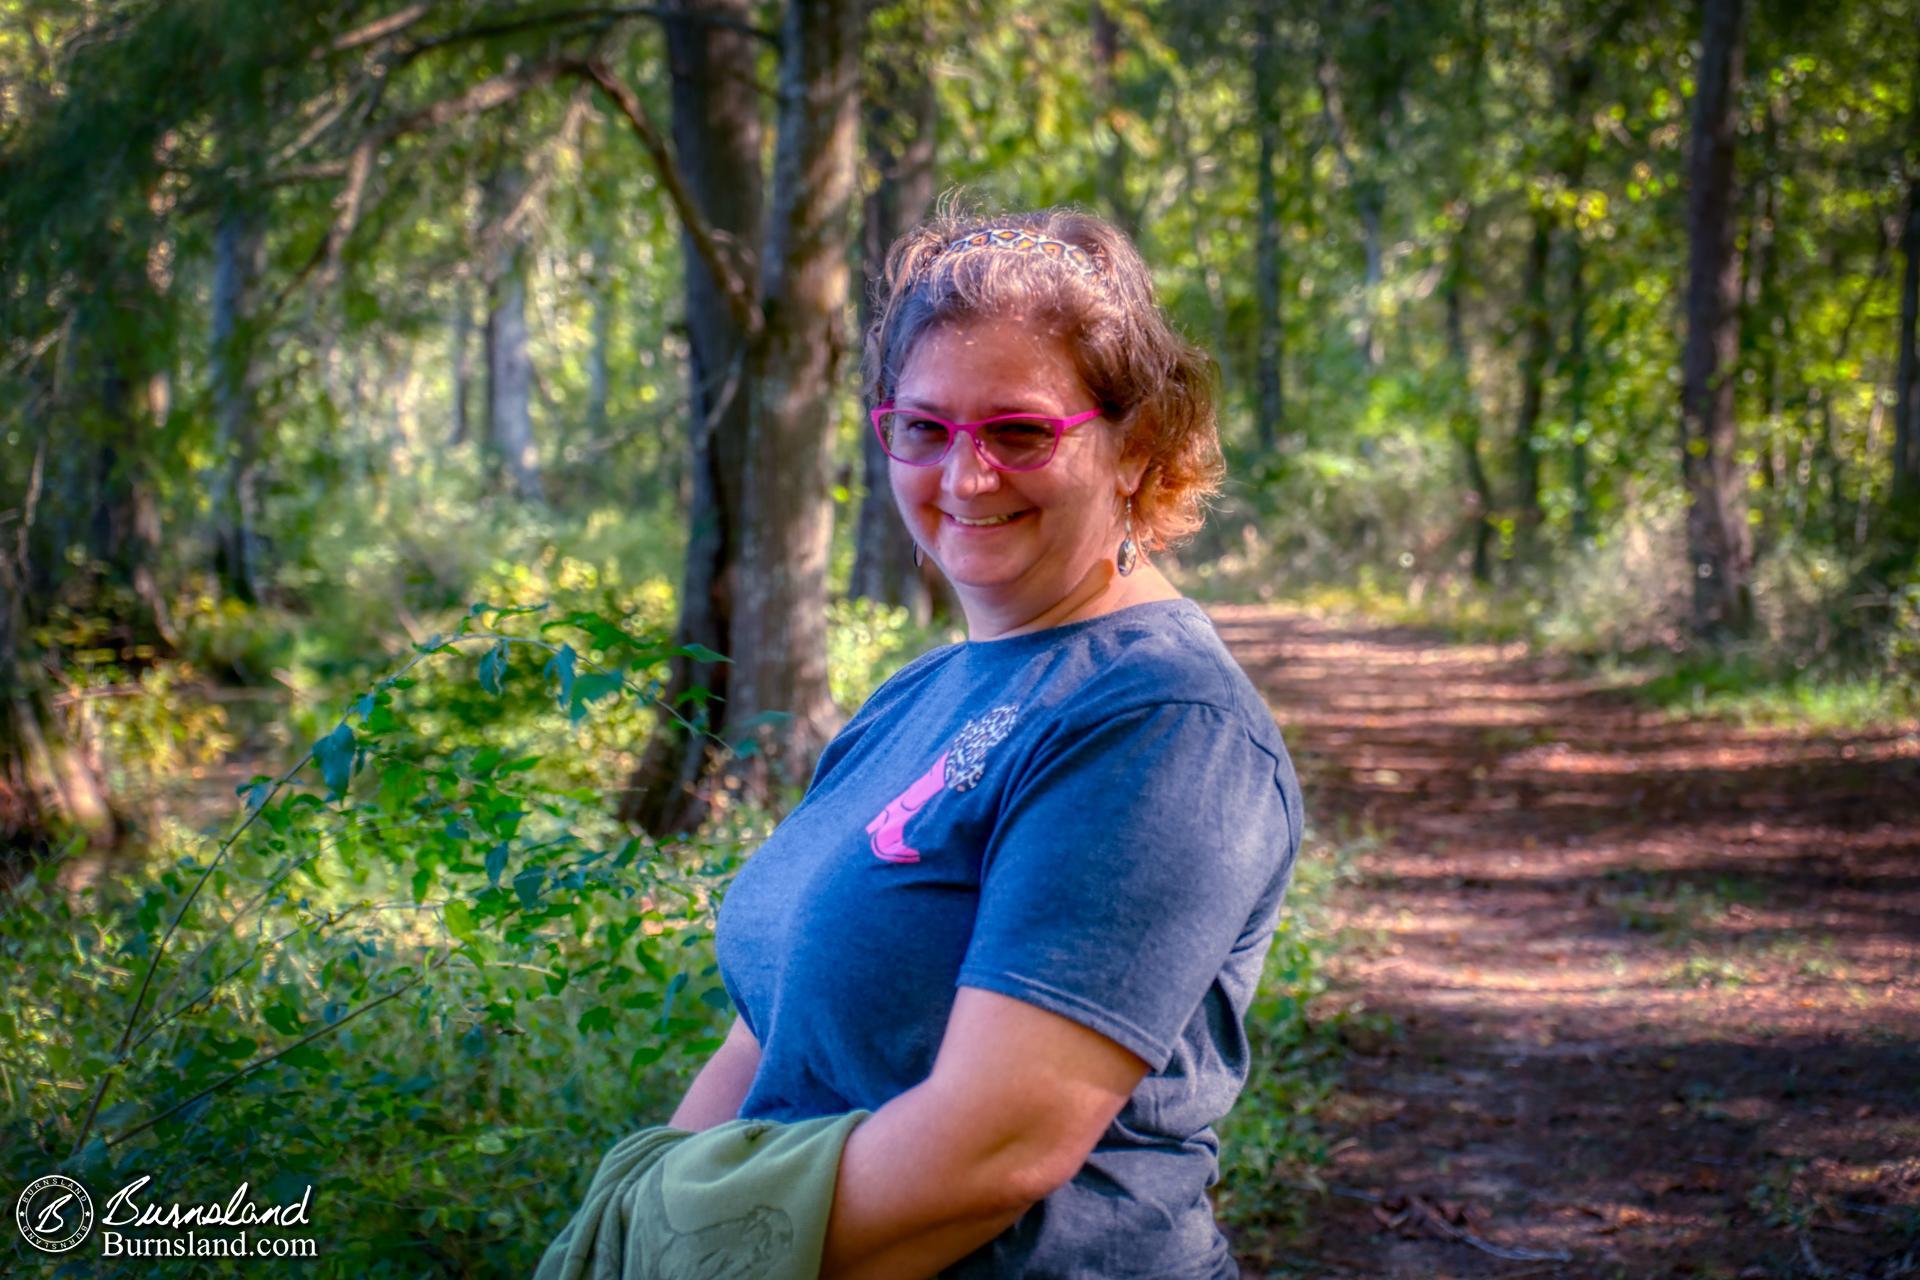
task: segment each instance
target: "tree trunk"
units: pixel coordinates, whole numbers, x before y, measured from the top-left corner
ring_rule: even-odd
[[[1493,495],[1480,450],[1481,426],[1471,383],[1470,355],[1464,333],[1464,289],[1469,275],[1468,254],[1474,215],[1469,208],[1454,235],[1451,256],[1443,286],[1453,403],[1449,429],[1460,451],[1469,488],[1464,501],[1472,531],[1471,570],[1475,582],[1488,583],[1492,577],[1491,548],[1493,528]]]
[[[450,325],[450,426],[447,440],[448,446],[460,446],[468,440],[470,433],[470,406],[469,389],[471,370],[472,303],[469,279],[464,274],[455,282],[453,307]]]
[[[1117,73],[1121,34],[1104,4],[1097,0],[1091,5],[1093,98],[1095,111],[1105,116],[1112,144],[1101,152],[1096,178],[1100,196],[1114,222],[1133,240],[1140,238],[1139,213],[1127,195],[1128,148],[1120,126],[1121,113]]]
[[[858,313],[863,336],[876,320],[873,295],[880,286],[886,253],[894,240],[926,216],[934,195],[937,100],[930,69],[931,33],[923,7],[910,3],[899,6],[901,20],[883,47],[868,62],[869,85],[864,108],[866,166],[876,179],[864,202],[861,252],[866,283]],[[890,488],[887,459],[875,433],[860,424],[865,492],[859,509],[850,595],[906,607],[917,624],[929,621],[938,597],[951,614],[950,592],[930,560],[922,568],[914,565],[913,544],[900,519]]]
[[[1893,501],[1905,527],[1903,533],[1907,542],[1920,542],[1920,331],[1920,230],[1920,173],[1909,182],[1906,217],[1901,242],[1903,261],[1896,369],[1895,430],[1893,444]]]
[[[233,196],[222,211],[215,233],[215,264],[211,303],[210,368],[215,437],[215,459],[208,476],[212,512],[215,567],[220,583],[228,594],[247,603],[258,602],[261,565],[258,494],[259,441],[251,355],[250,312],[254,287],[262,269],[264,244],[258,213]]]
[[[608,264],[610,246],[604,237],[597,237],[592,248],[592,266],[587,282],[591,308],[591,342],[588,358],[588,375],[589,381],[586,424],[590,439],[597,441],[606,431],[610,390],[609,361],[609,340],[612,310]]]
[[[489,439],[511,490],[519,500],[538,503],[543,500],[542,484],[531,419],[533,372],[527,346],[524,255],[516,249],[510,250],[492,289],[492,304],[488,324]]]
[[[726,653],[731,647],[737,566],[741,549],[744,469],[755,391],[745,332],[689,233],[682,229],[683,280],[689,348],[688,539],[674,642]],[[746,247],[758,244],[764,205],[761,152],[763,131],[756,81],[757,48],[753,36],[699,19],[709,17],[744,24],[754,16],[750,0],[695,0],[682,6],[686,16],[664,21],[671,79],[672,136],[680,171],[709,227]],[[700,785],[712,761],[708,739],[663,715],[620,798],[619,817],[656,836],[695,829],[707,814],[711,797]],[[661,699],[703,729],[730,699],[730,664],[676,657]]]
[[[779,125],[771,211],[762,270],[765,327],[755,350],[759,396],[745,472],[745,522],[732,650],[735,666],[727,722],[732,742],[751,736],[760,748],[744,759],[742,773],[757,794],[804,782],[837,720],[827,684],[825,623],[826,579],[832,508],[828,495],[833,396],[844,336],[858,118],[858,82],[863,0],[810,0],[789,5],[783,31]],[[786,716],[776,724],[766,723],[769,712]]]
[[[1540,451],[1537,437],[1544,399],[1544,385],[1552,344],[1551,320],[1547,297],[1547,275],[1551,256],[1553,221],[1551,212],[1543,204],[1533,209],[1532,230],[1523,281],[1523,346],[1519,371],[1521,393],[1513,440],[1514,500],[1517,552],[1523,561],[1532,559],[1542,516],[1540,504]]]
[[[1575,542],[1585,545],[1593,536],[1590,467],[1588,444],[1592,430],[1586,420],[1590,366],[1587,348],[1586,250],[1577,232],[1569,236],[1569,331],[1566,358],[1569,379],[1568,414],[1570,447],[1569,478],[1572,502],[1571,525]]]
[[[1738,355],[1739,275],[1733,232],[1735,117],[1744,50],[1742,0],[1705,0],[1701,54],[1692,113],[1692,152],[1689,169],[1688,218],[1690,257],[1686,304],[1687,332],[1682,357],[1682,473],[1689,500],[1687,539],[1693,586],[1691,628],[1701,638],[1743,634],[1752,626],[1751,543],[1735,451],[1734,370]]]
[[[1254,106],[1259,140],[1256,243],[1257,277],[1256,428],[1262,453],[1272,455],[1284,428],[1282,256],[1281,221],[1276,175],[1281,129],[1279,114],[1279,57],[1272,5],[1260,6],[1254,52]]]

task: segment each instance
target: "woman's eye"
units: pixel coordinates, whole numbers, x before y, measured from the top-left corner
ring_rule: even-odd
[[[1036,421],[1009,421],[993,424],[989,429],[994,436],[1009,442],[1024,442],[1044,439],[1052,433],[1046,424]]]
[[[914,419],[906,423],[904,430],[914,433],[933,434],[944,433],[946,429],[943,424],[923,419]]]

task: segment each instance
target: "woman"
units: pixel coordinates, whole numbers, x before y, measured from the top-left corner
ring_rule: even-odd
[[[884,310],[867,342],[867,387],[906,531],[952,582],[969,640],[924,654],[884,684],[823,753],[805,798],[741,870],[718,913],[719,964],[740,1016],[671,1121],[698,1130],[737,1116],[787,1121],[869,1108],[842,1152],[821,1271],[827,1277],[1230,1277],[1238,1274],[1204,1192],[1219,1176],[1213,1123],[1229,1109],[1250,1067],[1243,1025],[1300,841],[1300,802],[1293,771],[1270,715],[1203,615],[1152,565],[1147,553],[1193,531],[1220,472],[1208,359],[1174,335],[1154,301],[1145,266],[1120,232],[1083,213],[1051,211],[982,221],[938,220],[906,236],[889,254]]]

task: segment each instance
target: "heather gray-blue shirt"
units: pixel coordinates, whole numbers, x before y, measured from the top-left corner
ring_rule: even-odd
[[[1210,1280],[1238,1275],[1205,1193],[1219,1176],[1214,1122],[1229,1110],[1250,1069],[1244,1023],[1299,848],[1302,809],[1295,774],[1270,713],[1199,607],[1186,599],[1152,602],[1034,633],[938,648],[909,664],[879,688],[823,753],[804,799],[741,868],[718,911],[717,950],[725,987],[763,1049],[741,1116],[786,1121],[880,1106],[929,1076],[959,984],[1018,998],[1087,1026],[1137,1054],[1151,1068],[1077,1175],[1001,1235],[942,1273],[949,1277]]]

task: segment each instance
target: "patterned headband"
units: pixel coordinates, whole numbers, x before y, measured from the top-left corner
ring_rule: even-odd
[[[943,253],[975,248],[987,248],[1023,252],[1037,252],[1046,257],[1066,264],[1085,277],[1099,279],[1101,272],[1101,259],[1080,246],[1015,228],[996,227],[977,231],[953,241],[944,248]]]

